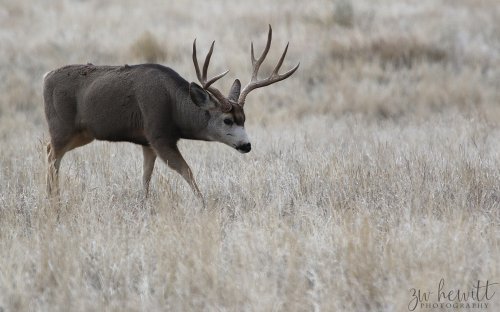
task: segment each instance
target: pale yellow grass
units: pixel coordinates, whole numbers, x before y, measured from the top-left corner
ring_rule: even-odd
[[[352,1],[352,22],[339,21],[335,9],[343,6],[330,1],[176,2],[152,1],[142,4],[131,1],[68,1],[35,2],[0,0],[0,311],[408,311],[412,288],[435,292],[442,277],[448,289],[470,290],[474,281],[500,282],[500,38],[500,5],[495,1]],[[153,177],[151,198],[144,200],[141,190],[141,149],[131,144],[95,142],[66,155],[61,168],[62,203],[59,221],[45,193],[45,143],[48,139],[41,95],[42,73],[67,63],[130,64],[157,57],[191,81],[195,77],[190,57],[192,40],[197,37],[202,50],[217,39],[212,69],[214,73],[231,68],[230,78],[240,77],[245,84],[250,75],[249,40],[261,50],[268,22],[273,25],[275,39],[269,62],[262,70],[269,72],[287,40],[291,41],[286,67],[300,61],[300,69],[290,80],[250,94],[246,107],[247,127],[254,150],[244,156],[219,143],[181,142],[181,148],[209,205],[204,211],[186,183],[159,161]],[[496,293],[488,303],[490,311],[500,310],[500,286],[495,286]],[[218,85],[226,91],[232,81],[228,78]]]

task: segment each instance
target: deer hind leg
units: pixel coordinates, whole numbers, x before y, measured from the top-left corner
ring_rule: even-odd
[[[48,164],[46,180],[47,186],[47,194],[51,197],[59,197],[59,191],[58,174],[60,166],[61,160],[65,153],[64,149],[56,149],[53,143],[47,143],[47,162]]]
[[[47,161],[48,165],[46,181],[47,185],[47,194],[51,197],[55,196],[58,197],[59,195],[59,190],[58,175],[61,162],[64,155],[69,151],[73,149],[87,144],[94,140],[93,138],[84,132],[79,132],[70,137],[63,144],[57,143],[53,141],[47,144]]]
[[[52,196],[59,196],[59,185],[58,176],[59,168],[61,161],[62,155],[58,156],[55,149],[52,147],[52,143],[47,143],[47,165],[48,163],[46,180],[47,186],[47,195]]]
[[[146,198],[148,196],[151,177],[153,171],[156,158],[157,157],[155,152],[151,147],[147,146],[143,146],[143,159],[144,157],[143,164],[143,185]]]

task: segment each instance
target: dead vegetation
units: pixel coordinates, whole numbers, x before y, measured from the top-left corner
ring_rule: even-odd
[[[500,104],[499,1],[335,1],[171,2],[155,0],[139,4],[130,0],[109,2],[61,0],[48,3],[23,0],[0,5],[0,60],[0,240],[0,311],[190,311],[195,310],[218,311],[407,311],[412,288],[434,291],[441,277],[451,289],[468,289],[476,280],[499,282],[500,236]],[[268,63],[262,65],[263,77],[272,67],[289,39],[289,60],[300,60],[301,66],[291,79],[254,93],[246,103],[247,131],[252,138],[253,151],[244,157],[221,145],[202,142],[182,142],[181,147],[209,204],[204,211],[183,180],[161,164],[153,177],[152,197],[144,202],[141,191],[141,149],[130,144],[96,142],[68,154],[62,162],[62,206],[58,223],[53,205],[45,198],[43,144],[47,139],[41,96],[41,76],[53,68],[70,63],[119,64],[138,62],[165,62],[190,81],[196,80],[191,58],[191,45],[195,36],[204,47],[217,39],[216,52],[211,63],[214,73],[230,67],[231,71],[216,87],[228,91],[233,78],[250,79],[249,41],[264,42],[268,22],[273,26],[275,42]],[[493,310],[500,305],[499,291],[489,303]]]
[[[333,39],[331,43],[331,49],[330,54],[334,61],[338,61],[349,64],[351,62],[378,62],[384,67],[388,66],[395,69],[404,68],[412,68],[414,64],[447,62],[448,57],[446,50],[430,43],[424,42],[416,37],[400,36],[401,37],[383,38],[371,38],[366,42],[352,42],[347,45]]]

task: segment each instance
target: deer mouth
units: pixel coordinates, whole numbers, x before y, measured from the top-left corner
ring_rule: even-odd
[[[251,151],[251,143],[247,143],[239,145],[235,148],[240,152],[243,153],[247,153]]]

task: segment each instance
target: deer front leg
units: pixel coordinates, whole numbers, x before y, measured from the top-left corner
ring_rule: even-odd
[[[200,199],[202,201],[203,207],[206,207],[204,198],[197,185],[193,176],[192,172],[190,168],[182,156],[175,143],[171,145],[163,145],[158,149],[156,150],[161,159],[171,168],[180,174],[188,183],[191,187],[193,191]]]
[[[143,159],[144,157],[143,164],[143,186],[146,198],[147,197],[148,197],[150,182],[155,162],[156,158],[157,157],[155,152],[152,148],[147,146],[143,146]]]

